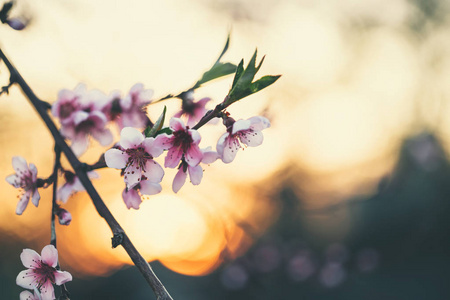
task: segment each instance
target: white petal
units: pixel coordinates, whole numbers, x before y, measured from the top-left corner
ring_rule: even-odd
[[[223,152],[225,147],[225,143],[226,139],[229,135],[229,133],[227,132],[223,134],[219,139],[216,146],[216,149],[220,157],[224,156],[223,155]]]
[[[22,291],[19,296],[19,300],[32,300],[36,299],[34,295],[31,292],[27,291]]]
[[[43,262],[52,267],[55,268],[57,264],[58,260],[58,252],[56,248],[52,245],[46,245],[41,252],[41,258]]]
[[[185,128],[186,128],[182,120],[178,118],[171,118],[169,124],[170,129],[174,130],[172,131],[185,130]]]
[[[188,130],[188,131],[192,138],[193,139],[193,143],[197,144],[200,143],[201,139],[201,137],[198,131],[193,129],[192,129]]]
[[[113,137],[111,131],[108,129],[103,129],[101,130],[95,130],[91,132],[92,136],[103,146],[107,146],[108,145],[113,141]]]
[[[125,168],[126,165],[128,161],[129,155],[125,152],[118,149],[109,149],[105,154],[105,161],[108,167],[112,168],[121,169]]]
[[[202,152],[197,144],[191,144],[191,146],[187,151],[187,153],[185,153],[185,160],[190,166],[194,166],[198,165],[201,161],[203,157],[203,152]]]
[[[89,140],[87,135],[82,133],[81,133],[75,137],[72,141],[71,148],[76,156],[78,157],[82,155],[87,149],[89,144]]]
[[[19,156],[14,156],[12,159],[12,165],[15,171],[19,176],[23,173],[27,171],[28,171],[28,166],[26,161],[23,157]]]
[[[260,131],[267,128],[271,125],[269,120],[266,118],[261,116],[258,116],[248,119],[251,123],[251,124],[250,128],[256,131]]]
[[[52,284],[50,280],[47,280],[42,286],[40,290],[41,292],[41,294],[42,300],[54,300],[55,298],[54,289]]]
[[[219,158],[219,154],[215,151],[203,151],[203,158],[201,162],[206,164],[210,164],[214,162]]]
[[[232,136],[228,136],[225,140],[222,158],[223,163],[231,163],[234,159],[238,151],[241,147],[239,142],[237,138]]]
[[[138,130],[134,128],[130,127],[124,127],[121,132],[120,145],[125,149],[133,148],[137,148],[144,140],[144,137],[142,133]]]
[[[142,171],[139,165],[135,163],[131,165],[130,165],[125,169],[124,174],[124,180],[127,185],[127,187],[129,190],[136,186],[141,180],[142,175]]]
[[[36,181],[37,175],[37,170],[36,166],[32,163],[29,164],[29,169],[32,175],[33,182],[34,181]]]
[[[6,181],[12,185],[16,188],[19,188],[21,186],[21,182],[20,177],[15,174],[11,174],[13,175],[10,175],[6,177]]]
[[[162,188],[160,184],[156,182],[151,182],[147,180],[141,182],[140,189],[141,194],[146,195],[152,195],[160,193],[162,190]]]
[[[31,191],[26,191],[21,197],[16,207],[16,213],[17,215],[21,215],[26,208],[29,202],[29,200],[31,196]]]
[[[179,191],[186,181],[187,175],[184,171],[183,173],[183,167],[181,167],[177,173],[174,179],[172,186],[173,192],[176,193]]]
[[[37,283],[33,282],[35,281],[34,277],[33,273],[34,274],[32,270],[28,269],[29,270],[24,270],[20,272],[16,278],[16,284],[23,288],[29,289],[33,289],[36,285],[37,287]]]
[[[26,268],[34,268],[38,266],[41,259],[40,255],[35,251],[31,249],[23,249],[22,254],[21,252],[20,257],[21,261]]]
[[[249,129],[251,125],[251,121],[249,120],[238,120],[233,124],[232,131],[233,136],[236,132]]]
[[[38,189],[35,189],[32,195],[32,199],[31,200],[33,204],[34,204],[37,208],[39,203],[40,197],[40,193],[39,195]]]
[[[72,275],[66,271],[56,271],[54,275],[55,275],[55,281],[56,285],[61,285],[67,282],[72,280]]]
[[[84,111],[78,111],[73,114],[74,116],[74,123],[75,125],[79,125],[81,122],[86,121],[89,117],[89,113],[88,113]]]
[[[164,150],[166,150],[172,147],[173,143],[174,136],[172,135],[168,135],[164,133],[157,136],[154,141],[152,146],[154,147],[161,148]]]
[[[145,171],[143,173],[147,179],[148,181],[157,183],[161,181],[164,175],[164,171],[162,167],[155,161],[150,159],[151,160],[147,160],[145,167]]]
[[[201,182],[203,175],[203,170],[201,166],[198,165],[194,167],[188,166],[188,170],[191,182],[194,185],[199,185]]]
[[[240,132],[240,133],[239,137],[241,142],[249,146],[253,147],[261,145],[263,141],[263,134],[259,131],[255,131],[247,130],[249,131]]]
[[[161,144],[155,143],[155,138],[145,138],[145,139],[142,144],[143,144],[144,147],[146,152],[150,154],[153,158],[155,158],[159,156],[163,153],[164,150]]]

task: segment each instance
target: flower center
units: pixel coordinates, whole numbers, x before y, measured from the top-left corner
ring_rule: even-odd
[[[136,164],[143,170],[145,170],[145,167],[146,161],[153,158],[150,154],[147,153],[143,147],[140,147],[136,148],[130,148],[125,150],[125,151],[129,156],[127,163],[127,167],[131,165],[136,165]]]
[[[55,283],[55,273],[56,269],[48,265],[43,262],[40,262],[38,267],[34,269],[34,272],[37,276],[36,280],[40,286],[44,284],[47,280],[49,280],[53,283]]]
[[[173,133],[174,137],[173,146],[177,148],[180,147],[185,154],[187,152],[193,142],[193,140],[191,136],[187,131],[183,130],[179,130],[174,132]]]

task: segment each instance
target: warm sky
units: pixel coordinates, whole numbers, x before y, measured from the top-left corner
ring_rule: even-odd
[[[166,172],[162,193],[145,200],[139,211],[128,211],[121,200],[122,180],[116,170],[102,170],[95,184],[107,204],[123,225],[138,248],[148,260],[159,259],[174,270],[189,274],[202,274],[214,267],[228,240],[230,250],[236,251],[246,238],[235,224],[241,220],[266,226],[256,221],[263,217],[270,220],[271,209],[257,204],[255,187],[260,181],[277,183],[276,172],[287,166],[296,165],[311,183],[304,192],[313,205],[336,202],[357,191],[370,193],[379,178],[391,168],[402,137],[427,129],[436,130],[447,144],[450,133],[450,124],[444,116],[448,114],[450,47],[447,24],[427,21],[420,32],[412,30],[411,22],[424,17],[418,7],[405,0],[278,1],[210,0],[186,1],[94,1],[82,0],[60,1],[21,1],[16,13],[32,17],[30,27],[20,33],[0,26],[0,46],[40,97],[50,102],[55,101],[58,89],[75,87],[81,81],[91,89],[100,89],[106,93],[119,88],[124,94],[137,81],[154,90],[156,98],[186,89],[214,62],[231,30],[231,48],[222,60],[237,63],[243,57],[247,62],[255,48],[266,58],[261,74],[283,74],[282,78],[273,86],[229,108],[235,119],[264,114],[271,119],[272,127],[264,132],[265,141],[262,146],[241,151],[233,164],[225,165],[219,162],[207,167],[202,184],[196,188],[187,183],[176,196],[170,188],[174,172]],[[110,231],[96,213],[86,196],[81,194],[69,201],[68,207],[75,219],[68,228],[58,228],[63,261],[74,270],[90,274],[116,266],[128,260],[123,250],[110,250]],[[11,157],[18,154],[35,163],[44,178],[51,172],[53,146],[49,134],[16,87],[10,95],[0,97],[1,143],[0,178],[12,174]],[[29,206],[22,217],[14,215],[16,191],[4,181],[0,183],[1,194],[0,227],[30,241],[30,247],[42,248],[47,238],[50,207],[50,191],[44,191],[39,208]],[[216,104],[228,93],[231,77],[198,90],[197,97],[211,96]],[[214,127],[202,130],[202,146],[215,145],[222,128]],[[102,150],[94,141],[94,150],[81,158],[93,163]],[[150,106],[149,114],[153,119],[160,114],[162,106]],[[167,102],[169,113],[177,112],[179,102]],[[0,79],[2,84],[7,82],[8,74],[1,68]]]

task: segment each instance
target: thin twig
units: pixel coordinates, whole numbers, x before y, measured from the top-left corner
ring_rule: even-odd
[[[55,141],[65,155],[90,197],[99,215],[104,218],[114,235],[113,242],[118,242],[115,246],[119,244],[124,248],[134,263],[154,292],[158,300],[172,300],[172,298],[165,288],[148,263],[137,250],[130,240],[123,229],[111,213],[92,184],[85,171],[82,164],[75,155],[71,149],[67,144],[47,112],[46,106],[42,105],[42,101],[37,97],[15,67],[9,61],[0,48],[0,57],[4,62],[12,76],[14,76],[14,82],[18,84],[22,90],[42,119],[52,135]]]

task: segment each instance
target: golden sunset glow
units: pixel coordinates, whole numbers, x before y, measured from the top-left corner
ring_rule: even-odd
[[[259,191],[269,192],[283,174],[283,168],[296,167],[302,170],[295,177],[310,207],[320,207],[330,203],[337,203],[355,192],[368,193],[374,190],[378,181],[392,166],[401,138],[423,126],[434,128],[445,136],[444,141],[450,147],[450,120],[441,116],[450,114],[449,102],[441,100],[449,96],[450,44],[447,35],[438,32],[419,49],[417,41],[407,34],[393,28],[412,10],[406,1],[398,1],[387,14],[376,12],[378,1],[367,1],[363,9],[355,0],[339,1],[327,8],[309,1],[307,6],[293,1],[283,1],[268,14],[266,6],[253,6],[254,20],[234,20],[232,14],[213,9],[201,1],[87,1],[22,1],[21,9],[33,14],[29,29],[19,33],[0,25],[0,45],[39,97],[52,103],[61,88],[73,89],[80,81],[86,83],[89,89],[99,89],[106,93],[119,88],[124,95],[134,83],[140,82],[155,91],[155,99],[170,93],[179,93],[193,84],[215,61],[231,28],[231,48],[222,60],[237,63],[243,57],[246,63],[257,46],[259,59],[266,55],[260,74],[282,74],[281,79],[272,86],[232,106],[228,110],[235,119],[246,119],[255,115],[263,115],[270,119],[272,126],[264,131],[264,143],[258,147],[245,147],[230,165],[219,162],[204,167],[203,182],[197,187],[188,181],[177,195],[172,192],[172,182],[177,170],[165,169],[162,194],[144,198],[139,210],[127,210],[121,196],[124,184],[119,170],[109,169],[99,170],[100,179],[92,180],[100,194],[142,255],[149,261],[159,260],[164,265],[178,273],[200,276],[214,271],[226,257],[237,257],[252,245],[253,237],[241,227],[243,221],[252,225],[260,235],[277,216],[277,212],[260,198]],[[64,206],[72,213],[73,221],[69,227],[57,226],[58,244],[63,265],[78,275],[106,275],[131,262],[123,248],[111,249],[111,232],[85,193],[78,193]],[[1,142],[0,179],[12,174],[11,157],[19,155],[36,164],[39,177],[51,175],[53,160],[53,140],[44,125],[17,87],[13,87],[8,95],[0,97]],[[0,184],[1,192],[0,228],[34,245],[45,245],[49,239],[51,189],[42,190],[40,206],[36,208],[30,204],[22,216],[15,215],[17,191],[3,180]],[[210,108],[221,102],[231,86],[233,78],[229,77],[198,90],[195,98],[212,97]],[[201,147],[215,146],[224,129],[220,122],[215,126],[205,126],[200,130],[202,137]],[[358,14],[373,14],[374,19],[391,25],[371,30],[349,23]],[[169,116],[179,109],[178,99],[148,106],[149,117],[154,121],[166,104]],[[81,158],[92,164],[105,149],[92,140],[93,150]],[[442,67],[426,67],[431,55],[439,55]],[[0,82],[3,86],[9,79],[4,66],[0,64]],[[156,159],[163,166],[164,155]],[[432,81],[425,74],[435,74]],[[117,128],[111,128],[118,139]],[[443,53],[434,53],[439,46]]]

